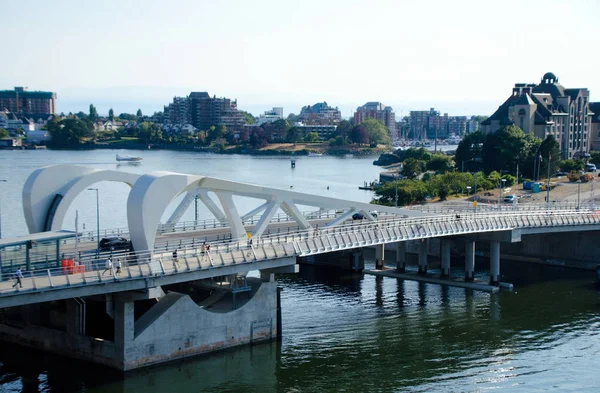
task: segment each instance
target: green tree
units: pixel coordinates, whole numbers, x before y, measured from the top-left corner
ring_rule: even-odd
[[[136,113],[137,118],[143,117],[142,110],[140,109],[138,109]]]
[[[405,160],[404,159],[402,172],[404,176],[410,179],[416,178],[420,174],[425,170],[425,162],[416,159],[411,157]]]
[[[308,143],[313,143],[321,141],[317,132],[310,132],[304,137],[304,141]]]
[[[334,137],[342,137],[344,142],[350,140],[351,130],[352,132],[352,126],[350,122],[346,120],[342,120],[337,126],[336,129],[336,133],[335,131]]]
[[[540,170],[543,175],[547,175],[549,167],[551,175],[556,172],[559,166],[560,158],[560,153],[559,144],[553,135],[548,135],[541,144],[539,149],[539,153],[542,157],[541,166]]]
[[[114,112],[112,108],[110,108],[109,111],[108,116],[110,121],[113,121],[114,119]]]
[[[469,172],[475,171],[481,168],[482,155],[481,150],[486,138],[485,134],[481,132],[468,133],[460,142],[455,153],[455,164],[458,170],[463,170]]]
[[[272,133],[276,135],[277,139],[284,140],[286,137],[287,132],[290,127],[290,123],[287,120],[283,119],[278,119],[272,123]]]
[[[427,170],[434,171],[440,173],[447,172],[451,170],[454,166],[454,162],[453,162],[451,157],[443,154],[433,154],[428,162],[427,160],[426,166]]]
[[[242,113],[245,123],[248,124],[254,124],[256,123],[256,119],[253,115],[248,112],[241,110],[238,111]]]
[[[147,122],[142,122],[139,126],[138,136],[142,142],[146,144],[155,143],[162,143],[162,131],[158,125],[153,123]]]
[[[424,202],[429,192],[429,190],[426,183],[418,180],[403,179],[398,181],[388,182],[375,188],[375,198],[374,202],[381,205],[395,206],[396,202],[396,192],[397,190],[398,206],[404,206]]]
[[[48,121],[45,127],[49,131],[51,139],[47,144],[51,147],[58,148],[75,147],[85,143],[87,139],[93,135],[93,124],[89,121],[85,121],[75,117],[60,119],[58,117],[54,117],[49,121]]]
[[[368,136],[368,143],[373,144],[381,144],[390,145],[391,141],[386,128],[384,124],[380,121],[372,118],[368,118],[359,124],[365,128]]]
[[[563,160],[559,162],[559,166],[561,171],[567,172],[583,170],[585,165],[584,161],[580,160],[569,159],[567,160]]]
[[[98,120],[99,118],[98,112],[93,104],[90,104],[89,109],[89,113],[88,117],[90,121],[94,122]]]
[[[483,167],[486,172],[499,171],[504,171],[508,173],[516,173],[517,164],[521,168],[521,172],[527,176],[532,174],[532,158],[539,148],[541,140],[531,134],[525,135],[521,129],[513,125],[508,125],[493,133],[488,134],[482,148],[483,162]]]
[[[0,128],[0,138],[5,138],[9,136],[9,134],[7,130],[3,128]]]
[[[289,124],[293,124],[297,122],[298,120],[298,116],[293,113],[290,113],[287,117],[287,122],[288,120]]]
[[[301,142],[303,140],[304,134],[303,136],[303,131],[297,127],[294,126],[289,129],[286,133],[286,139],[285,137],[286,142],[291,143]]]

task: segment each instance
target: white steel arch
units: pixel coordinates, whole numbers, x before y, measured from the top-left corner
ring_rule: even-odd
[[[35,170],[26,181],[23,190],[23,206],[26,222],[30,233],[42,232],[48,230],[60,230],[69,207],[75,198],[84,190],[95,183],[102,181],[112,181],[125,183],[132,186],[140,176],[130,173],[111,170],[100,170],[74,165],[56,165]]]

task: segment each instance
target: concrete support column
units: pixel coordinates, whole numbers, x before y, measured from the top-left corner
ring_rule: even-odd
[[[418,273],[421,274],[426,274],[427,272],[427,259],[428,243],[427,239],[422,239],[419,244],[418,263]]]
[[[489,281],[490,285],[499,285],[500,269],[500,241],[490,241],[490,279]]]
[[[362,272],[364,269],[364,259],[361,251],[353,251],[352,254],[352,270],[355,272]]]
[[[396,245],[396,271],[402,273],[406,272],[405,271],[406,259],[406,243],[404,242],[397,242]]]
[[[81,322],[82,324],[81,312],[79,304],[73,299],[66,299],[66,316],[65,320],[66,330],[68,334],[77,335],[81,333],[82,329]]]
[[[275,280],[275,274],[267,270],[260,270],[260,275],[261,281],[266,282],[274,282]]]
[[[375,258],[375,268],[378,270],[383,270],[384,268],[384,244],[380,244],[375,246],[376,255]]]
[[[465,244],[465,281],[474,281],[475,254],[475,241],[467,241]]]
[[[451,242],[450,240],[442,239],[441,242],[441,277],[450,277],[450,260]]]
[[[129,300],[116,299],[115,301],[114,324],[114,334],[115,344],[121,348],[125,352],[126,348],[134,341],[134,302]]]

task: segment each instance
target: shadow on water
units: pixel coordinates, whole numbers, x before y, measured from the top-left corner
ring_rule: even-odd
[[[516,384],[536,383],[546,387],[555,386],[554,377],[577,372],[593,374],[595,354],[600,353],[600,295],[592,287],[589,272],[546,268],[539,265],[503,264],[505,274],[510,278],[529,277],[518,281],[515,292],[503,292],[493,295],[473,290],[303,266],[298,275],[279,275],[277,279],[282,288],[283,341],[254,345],[156,366],[123,374],[95,366],[4,344],[0,350],[0,391],[15,392],[208,392],[317,392],[338,391],[357,392],[380,391],[469,391],[476,384],[482,390],[497,388],[509,389]]]
[[[0,354],[0,392],[58,392],[62,393],[87,392],[107,393],[122,392],[132,393],[137,392],[232,392],[273,391],[276,384],[274,373],[278,366],[281,346],[279,342],[269,342],[176,361],[124,373],[85,362],[81,362],[14,345],[2,343]]]

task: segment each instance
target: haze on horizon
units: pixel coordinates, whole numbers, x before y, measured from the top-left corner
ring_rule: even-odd
[[[537,83],[547,71],[554,72],[565,87],[589,87],[592,101],[600,101],[600,80],[596,77],[600,56],[593,46],[600,32],[600,2],[584,0],[565,1],[547,0],[489,2],[470,0],[417,2],[413,1],[373,0],[369,2],[348,0],[309,0],[298,2],[268,0],[219,2],[202,0],[147,1],[129,0],[106,0],[101,3],[83,3],[73,0],[44,1],[40,0],[1,1],[4,27],[11,38],[3,42],[4,61],[0,62],[0,90],[26,85],[31,89],[58,92],[58,112],[86,112],[91,102],[105,115],[111,106],[116,113],[133,112],[140,107],[146,114],[160,110],[176,95],[184,96],[193,91],[207,91],[220,97],[238,98],[238,107],[256,115],[274,106],[283,106],[285,114],[298,112],[302,106],[324,101],[341,108],[343,116],[348,117],[354,109],[368,101],[380,101],[395,108],[397,120],[411,110],[426,110],[433,107],[451,115],[491,114],[510,94],[515,82]]]

